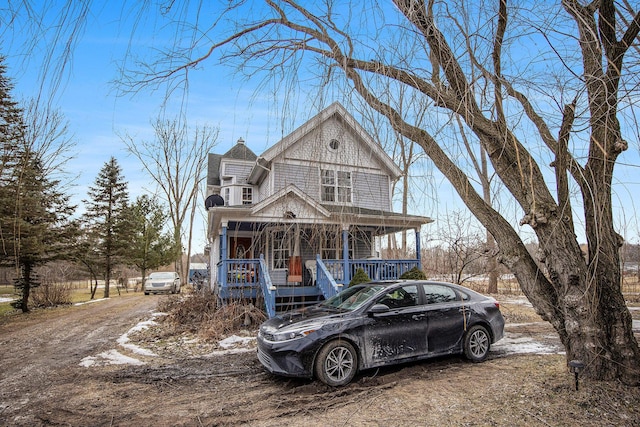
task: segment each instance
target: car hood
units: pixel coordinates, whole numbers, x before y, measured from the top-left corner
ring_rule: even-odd
[[[318,306],[311,307],[295,310],[279,315],[263,323],[264,328],[279,330],[291,327],[298,328],[303,327],[307,324],[316,324],[320,323],[326,325],[342,321],[345,317],[345,313],[339,313],[334,310],[329,309]]]

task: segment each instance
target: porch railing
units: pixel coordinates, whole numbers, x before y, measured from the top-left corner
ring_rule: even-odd
[[[276,289],[273,285],[268,270],[265,260],[263,255],[261,253],[259,261],[260,265],[259,272],[259,284],[260,284],[265,302],[265,308],[270,319],[276,315],[276,297],[275,293]]]
[[[415,259],[393,260],[371,259],[360,259],[347,261],[349,276],[347,281],[344,274],[344,260],[323,260],[327,270],[333,277],[336,283],[347,285],[356,272],[358,268],[362,268],[371,280],[391,280],[398,279],[401,275],[415,267],[419,267],[419,261]]]
[[[316,260],[316,284],[321,291],[325,299],[327,299],[333,296],[338,293],[343,289],[343,285],[337,283],[325,264],[318,254]]]
[[[218,264],[218,280],[220,284],[221,297],[225,299],[233,299],[252,298],[251,294],[256,292],[259,287],[260,259],[246,259],[240,260],[236,259],[222,260]]]
[[[262,292],[265,303],[265,308],[270,318],[276,315],[276,288],[273,283],[263,255],[258,259],[246,259],[242,260],[234,259],[225,260],[218,263],[219,296],[225,300],[255,298]],[[345,279],[345,260],[322,260],[318,254],[316,258],[316,285],[326,300],[348,286],[349,281],[354,275],[358,268],[362,268],[372,280],[390,280],[397,279],[405,272],[418,266],[419,260],[390,260],[370,259],[348,260],[346,264],[348,273]]]

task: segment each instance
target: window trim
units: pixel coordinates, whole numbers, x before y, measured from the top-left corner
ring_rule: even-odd
[[[320,168],[320,201],[324,203],[347,204],[353,204],[353,176],[352,172],[338,169]],[[328,195],[332,195],[331,200],[328,200]]]
[[[245,186],[241,188],[241,204],[244,205],[248,205],[253,204],[253,189],[254,188]],[[248,193],[248,197],[244,197],[247,195]]]

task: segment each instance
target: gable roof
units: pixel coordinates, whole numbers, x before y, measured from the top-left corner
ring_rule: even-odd
[[[389,175],[395,180],[401,176],[402,171],[382,148],[340,103],[334,102],[328,107],[309,120],[277,143],[272,146],[268,149],[258,158],[251,176],[261,175],[260,171],[254,170],[257,168],[262,168],[298,141],[305,135],[317,128],[324,122],[328,120],[335,115],[339,116],[345,124],[349,126],[353,131],[375,155],[388,170]]]
[[[229,159],[248,161],[254,161],[257,159],[257,155],[250,149],[245,145],[244,141],[241,137],[234,146],[228,151],[222,155],[222,158]]]
[[[323,217],[329,217],[330,211],[320,204],[304,193],[293,184],[290,184],[253,206],[251,211],[254,215],[266,210],[270,207],[274,206],[279,202],[292,197],[299,200],[299,207],[305,208],[311,212]]]
[[[222,159],[228,159],[255,162],[258,157],[254,152],[245,145],[244,141],[241,137],[235,145],[224,154],[209,154],[208,157],[207,185],[220,185],[220,168]]]

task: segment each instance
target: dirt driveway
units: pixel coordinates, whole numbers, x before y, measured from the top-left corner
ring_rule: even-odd
[[[333,389],[314,381],[277,378],[264,372],[252,351],[195,355],[175,347],[164,355],[146,356],[129,352],[122,345],[122,336],[138,323],[150,319],[159,297],[135,295],[85,305],[35,313],[20,319],[0,324],[0,426],[68,425],[73,426],[166,426],[233,425],[278,426],[284,425],[369,426],[507,425],[514,426],[561,425],[638,425],[640,418],[640,395],[636,389],[615,385],[583,383],[577,393],[573,388],[572,378],[566,371],[564,356],[557,354],[516,354],[497,348],[487,362],[471,365],[458,356],[363,373],[348,387]],[[535,334],[544,345],[553,345],[553,331],[546,323],[531,325],[510,325],[508,337],[515,341],[526,335]],[[85,364],[116,349],[120,354],[134,358],[144,364]],[[616,395],[614,401],[602,396]]]

